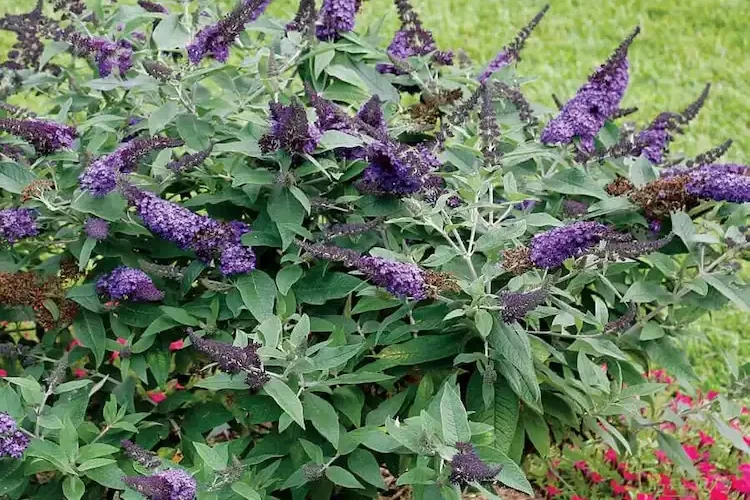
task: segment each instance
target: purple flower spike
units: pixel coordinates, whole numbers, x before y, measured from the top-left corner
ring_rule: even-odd
[[[36,223],[37,214],[35,210],[23,208],[9,208],[0,211],[0,241],[5,240],[7,243],[12,244],[19,240],[36,235],[39,233]]]
[[[362,0],[324,0],[319,15],[319,23],[316,29],[317,37],[321,40],[333,41],[339,39],[342,33],[346,33],[352,31],[355,25],[355,18]]]
[[[743,203],[750,202],[750,168],[744,167],[744,174],[730,173],[733,169],[719,168],[723,167],[738,167],[735,165],[714,165],[700,168],[689,175],[689,180],[684,188],[690,194],[697,197],[717,201],[725,201],[737,203]]]
[[[206,27],[199,31],[195,38],[187,47],[188,56],[191,64],[198,64],[207,56],[224,63],[227,59],[229,54],[229,48],[244,30],[245,25],[258,19],[272,0],[242,0],[235,9],[215,24]]]
[[[113,73],[114,68],[117,68],[120,75],[124,75],[132,66],[132,61],[133,55],[132,48],[123,43],[116,43],[104,38],[94,37],[88,37],[78,33],[74,33],[69,40],[72,46],[72,50],[77,56],[89,55],[93,56],[101,76],[106,77]]]
[[[429,175],[441,163],[428,148],[410,148],[400,147],[390,142],[384,143],[373,143],[366,149],[365,156],[369,161],[369,165],[355,185],[361,192],[380,195],[404,196],[418,192],[424,187]]]
[[[282,149],[291,154],[308,154],[314,151],[321,137],[321,133],[315,124],[309,122],[306,115],[305,109],[298,101],[287,106],[280,103],[270,103],[271,125],[271,131],[260,139],[261,150],[266,153]]]
[[[483,83],[492,76],[495,72],[512,63],[519,60],[520,56],[520,52],[523,48],[527,40],[532,32],[541,21],[544,16],[549,9],[550,5],[545,5],[540,12],[535,15],[532,19],[516,36],[512,43],[508,46],[503,48],[488,65],[484,71],[479,75],[478,80]]]
[[[79,177],[80,185],[95,196],[103,196],[115,189],[117,182],[117,174],[130,172],[136,169],[139,161],[150,152],[181,145],[181,140],[164,137],[155,137],[144,139],[135,139],[120,145],[117,150],[96,160]]]
[[[238,374],[243,372],[247,374],[246,382],[251,390],[259,390],[270,378],[264,369],[257,351],[262,345],[255,343],[250,343],[245,347],[238,347],[230,344],[202,338],[194,334],[192,330],[188,329],[188,335],[194,347],[217,363],[222,371],[232,374]]]
[[[95,240],[103,240],[107,238],[109,233],[109,223],[105,220],[93,217],[86,220],[84,227],[87,236]]]
[[[564,105],[558,116],[551,120],[542,132],[541,141],[546,144],[570,144],[576,136],[581,141],[581,148],[586,152],[594,152],[594,139],[606,121],[619,110],[619,105],[627,88],[629,78],[627,52],[635,37],[641,30],[637,27],[618,47],[605,64],[600,67],[578,91],[574,97]]]
[[[44,155],[50,154],[62,149],[70,148],[78,134],[74,128],[49,121],[37,119],[25,119],[3,118],[0,121],[0,130],[21,138],[32,144],[38,153]]]
[[[169,14],[169,10],[161,4],[148,0],[138,0],[137,3],[139,6],[148,12],[154,13]]]
[[[29,437],[18,429],[17,423],[7,412],[0,412],[0,458],[7,457],[17,459],[22,457],[24,452],[30,443]]]
[[[131,488],[144,496],[150,500],[194,500],[196,496],[197,486],[196,481],[186,472],[180,469],[170,469],[148,476],[129,476],[123,478],[123,482]]]
[[[504,292],[501,294],[502,310],[502,318],[505,323],[512,323],[515,321],[521,321],[531,311],[544,303],[549,294],[545,286],[541,288],[528,293],[510,292]]]
[[[305,91],[310,102],[316,112],[317,117],[315,125],[320,131],[324,132],[329,130],[352,131],[351,121],[336,104],[326,99],[316,92],[310,84],[305,82]]]
[[[456,443],[456,447],[458,451],[453,457],[451,461],[451,471],[449,479],[452,484],[463,485],[473,482],[482,482],[491,481],[500,471],[502,467],[491,467],[482,461],[478,456],[473,446],[469,443]]]
[[[363,256],[357,260],[354,266],[366,275],[376,285],[386,289],[392,294],[399,297],[420,300],[427,297],[428,286],[425,282],[423,271],[416,265],[370,256]]]
[[[608,231],[607,226],[596,222],[577,222],[567,226],[557,228],[535,235],[531,242],[531,260],[537,267],[549,269],[561,266],[566,259],[577,256],[597,244]]]
[[[132,302],[150,302],[162,300],[164,294],[155,287],[150,277],[141,270],[130,268],[126,266],[121,266],[99,278],[96,284],[97,292],[105,296],[111,300],[128,300]]]
[[[251,230],[245,224],[237,221],[223,223],[195,213],[179,205],[160,198],[153,193],[142,191],[127,185],[123,193],[142,219],[144,224],[152,233],[177,245],[182,249],[189,249],[195,252],[199,259],[207,263],[216,258],[220,263],[220,270],[226,275],[245,273],[255,269],[255,256],[251,248],[242,246],[240,241],[242,236]]]
[[[121,441],[121,444],[124,449],[127,456],[140,465],[147,468],[152,469],[159,467],[162,462],[155,453],[145,449],[139,445],[127,439]]]

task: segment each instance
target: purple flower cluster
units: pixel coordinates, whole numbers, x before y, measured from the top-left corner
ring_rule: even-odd
[[[368,160],[369,164],[356,184],[357,188],[362,192],[378,195],[404,196],[418,192],[423,188],[426,180],[431,172],[440,165],[440,161],[428,148],[422,147],[412,148],[400,146],[390,142],[372,143],[366,150],[365,156]]]
[[[492,74],[504,67],[518,60],[526,41],[549,9],[550,5],[545,5],[532,19],[516,36],[512,43],[508,46],[503,48],[488,65],[484,71],[479,75],[478,80],[483,83],[492,76]]]
[[[587,203],[575,200],[565,199],[562,203],[562,210],[565,215],[569,217],[579,217],[585,215],[588,211],[589,207]]]
[[[300,0],[300,2],[294,20],[288,23],[285,28],[287,32],[292,31],[298,31],[304,34],[309,34],[313,33],[318,14],[316,8],[316,4],[315,0]]]
[[[215,362],[222,371],[232,374],[247,373],[246,383],[255,391],[264,385],[270,378],[263,368],[261,361],[257,351],[262,345],[250,342],[246,347],[238,347],[230,344],[202,338],[189,329],[187,333],[194,347],[199,351],[205,354]]]
[[[463,485],[473,482],[482,482],[491,481],[501,470],[501,466],[491,467],[482,461],[478,456],[473,446],[469,443],[456,443],[457,452],[450,461],[451,471],[449,479],[452,484]]]
[[[116,43],[104,38],[96,37],[88,37],[79,33],[75,33],[69,37],[73,52],[77,55],[92,55],[97,65],[100,75],[104,77],[109,76],[116,67],[120,75],[124,75],[133,66],[133,52],[127,41],[123,40]]]
[[[223,223],[195,213],[179,205],[160,198],[153,193],[142,191],[128,185],[124,190],[125,196],[135,208],[145,225],[151,232],[164,239],[171,241],[183,249],[193,250],[201,261],[208,262],[214,259],[219,260],[221,274],[230,275],[246,273],[255,269],[255,256],[252,249],[241,244],[240,237],[251,230],[247,225],[238,221]]]
[[[750,202],[750,168],[738,165],[708,165],[700,168],[690,174],[689,179],[685,186],[686,191],[690,194],[699,198],[738,203]],[[742,173],[736,173],[742,169]]]
[[[224,63],[229,56],[229,48],[239,36],[244,29],[245,25],[258,19],[272,0],[242,0],[235,9],[215,24],[207,26],[198,32],[194,39],[187,47],[188,56],[191,64],[198,64],[207,56]]]
[[[140,476],[128,476],[123,478],[123,482],[132,489],[143,495],[150,500],[194,500],[196,496],[197,486],[196,481],[186,472],[181,469],[170,469],[146,477]]]
[[[287,106],[277,102],[270,104],[271,130],[261,138],[260,143],[261,150],[266,153],[282,149],[291,154],[308,154],[314,151],[322,135],[320,131],[315,124],[308,121],[305,109],[300,103],[296,101]]]
[[[19,208],[9,208],[0,211],[0,240],[5,240],[10,244],[27,237],[35,236],[39,233],[36,223],[37,212],[33,209]]]
[[[315,125],[319,131],[324,132],[330,130],[351,131],[351,121],[336,104],[322,97],[307,81],[305,84],[305,91],[311,104],[315,110],[317,116]]]
[[[139,445],[127,439],[120,442],[125,451],[126,455],[140,465],[146,468],[153,469],[159,467],[162,462],[155,453],[152,452],[145,449]]]
[[[386,289],[390,293],[398,297],[419,300],[426,298],[428,289],[423,272],[418,266],[412,264],[389,260],[384,258],[371,256],[362,256],[355,262],[355,267],[362,272],[376,285]]]
[[[84,229],[88,237],[97,240],[103,240],[107,238],[109,233],[109,223],[101,218],[92,217],[87,219],[84,225]]]
[[[18,430],[16,421],[6,412],[0,412],[0,458],[7,457],[17,459],[22,457],[26,449],[30,445],[30,440],[22,431]]]
[[[125,266],[121,266],[106,274],[97,280],[96,286],[97,292],[107,297],[111,300],[128,300],[132,302],[149,302],[161,300],[164,296],[163,292],[156,288],[151,279],[147,274],[140,270]]]
[[[506,291],[501,294],[502,312],[502,318],[505,323],[512,323],[515,321],[521,321],[531,311],[544,303],[549,294],[547,287],[543,287],[528,293],[510,292]]]
[[[165,7],[159,3],[148,0],[138,0],[137,3],[139,6],[148,12],[154,13],[169,14],[169,10]]]
[[[193,153],[183,155],[180,159],[173,161],[167,164],[167,168],[175,172],[187,172],[200,165],[209,157],[212,151],[212,147],[209,147],[208,149]]]
[[[355,18],[361,4],[361,0],[324,0],[319,15],[319,22],[316,28],[316,32],[318,39],[331,41],[339,39],[342,33],[346,33],[352,31],[355,25]]]
[[[113,152],[94,161],[79,177],[80,185],[95,196],[103,196],[116,189],[118,173],[125,173],[133,171],[138,166],[138,161],[152,151],[178,146],[182,144],[181,140],[164,137],[155,137],[143,139],[134,139],[121,145]]]
[[[578,222],[562,227],[558,227],[536,235],[532,238],[530,246],[531,250],[531,260],[538,267],[548,269],[558,267],[568,258],[578,256],[598,243],[609,230],[605,225],[595,222]]]
[[[77,135],[76,130],[72,127],[45,120],[35,119],[25,119],[3,118],[0,121],[0,130],[21,138],[32,144],[37,152],[44,155],[50,154],[59,150],[71,147]]]
[[[606,63],[600,67],[578,91],[574,97],[564,105],[558,116],[552,119],[542,131],[541,141],[546,144],[569,144],[576,137],[580,140],[582,149],[586,152],[594,152],[594,139],[604,124],[617,110],[627,88],[629,78],[627,54],[629,47],[641,28],[637,28],[620,45]]]

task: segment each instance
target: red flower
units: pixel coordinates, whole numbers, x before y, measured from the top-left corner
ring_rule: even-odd
[[[68,345],[67,350],[67,351],[71,351],[76,347],[81,345],[81,342],[77,339],[74,338]]]
[[[562,494],[562,490],[553,485],[549,485],[544,488],[548,497],[550,498],[558,496]]]
[[[2,369],[0,369],[0,378],[8,377],[7,376],[8,374],[6,370]]]
[[[89,375],[88,374],[86,370],[82,368],[73,368],[72,372],[75,377],[81,379],[85,378]]]
[[[697,462],[701,458],[701,454],[698,452],[697,448],[691,445],[683,445],[683,449],[687,455],[693,462]]]
[[[715,399],[719,396],[719,393],[716,391],[710,390],[712,391],[708,391],[706,395],[706,399],[709,401],[713,401]]]
[[[664,487],[668,488],[671,487],[671,480],[670,476],[664,473],[660,473],[659,476],[659,484]]]
[[[628,471],[624,469],[621,474],[623,478],[626,482],[637,482],[639,478],[639,475]]]
[[[604,480],[603,476],[596,472],[591,471],[587,476],[590,482],[595,484],[599,484],[603,482],[604,482]]]
[[[118,337],[116,341],[118,343],[122,345],[126,345],[128,340],[122,337]]]
[[[733,491],[747,495],[750,495],[750,476],[746,475],[742,478],[733,476],[731,478],[731,487]]]
[[[709,496],[709,500],[729,500],[729,493],[726,485],[722,483],[716,483],[716,484],[711,491]]]
[[[160,391],[153,391],[155,392],[148,393],[148,398],[153,402],[157,404],[161,403],[162,402],[167,399],[167,395],[164,393]]]
[[[702,462],[697,465],[698,470],[705,476],[710,474],[714,472],[716,470],[716,466],[713,464],[709,462]]]
[[[699,431],[700,441],[699,447],[703,447],[705,446],[709,447],[715,444],[715,439],[709,435],[702,431]]]
[[[174,351],[182,349],[184,345],[184,340],[180,339],[169,344],[169,349],[170,351]]]
[[[638,493],[636,496],[636,500],[655,500],[657,499],[653,495],[646,493]]]
[[[588,469],[588,467],[585,461],[578,461],[574,463],[574,468],[582,472],[586,472]]]
[[[571,500],[587,500],[586,498],[578,495],[573,495],[571,498]]]
[[[656,457],[658,462],[661,463],[669,463],[669,460],[670,461],[665,452],[661,451],[663,450],[656,450],[654,452],[655,457]]]
[[[698,485],[693,481],[684,478],[683,477],[681,481],[684,488],[689,491],[697,492],[698,490]]]
[[[629,492],[628,491],[627,487],[618,483],[618,482],[613,479],[611,479],[609,484],[613,494],[618,495],[625,495]]]
[[[604,457],[605,461],[606,462],[616,464],[617,462],[617,454],[615,450],[611,448],[609,448],[605,453]]]

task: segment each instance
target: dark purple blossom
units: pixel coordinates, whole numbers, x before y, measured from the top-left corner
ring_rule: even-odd
[[[21,138],[32,144],[37,152],[44,155],[50,154],[59,150],[71,147],[77,135],[76,130],[72,127],[49,121],[34,118],[28,119],[0,118],[0,130]]]
[[[125,266],[121,266],[106,274],[98,279],[96,285],[97,292],[107,297],[111,300],[128,300],[132,302],[149,302],[161,300],[164,296],[163,292],[156,288],[151,279],[147,274],[140,270]]]
[[[688,193],[699,198],[717,201],[725,201],[737,203],[743,203],[750,202],[750,182],[749,169],[745,166],[743,174],[733,173],[736,167],[743,167],[734,165],[712,165],[710,166],[702,167],[691,173],[685,187]]]
[[[463,485],[473,482],[483,482],[492,481],[501,470],[501,466],[491,467],[482,461],[478,456],[473,446],[469,443],[456,443],[457,452],[450,461],[451,471],[449,479],[452,484]]]
[[[312,34],[314,29],[318,14],[316,9],[315,0],[300,0],[300,2],[294,20],[288,23],[285,27],[287,31],[298,31],[305,34]]]
[[[194,347],[199,351],[205,354],[215,362],[222,371],[232,374],[247,373],[246,383],[254,390],[261,388],[265,382],[269,381],[269,376],[265,371],[257,351],[262,345],[250,342],[246,347],[240,347],[225,343],[199,337],[189,328],[188,335]]]
[[[200,151],[196,153],[186,154],[179,159],[171,162],[167,164],[167,168],[175,172],[187,172],[200,165],[210,156],[213,147],[209,147],[208,149]]]
[[[125,450],[127,456],[145,468],[153,469],[159,467],[162,462],[155,453],[152,452],[145,449],[139,445],[127,439],[121,441],[121,444]]]
[[[687,166],[691,167],[697,165],[706,165],[715,163],[729,150],[733,143],[733,139],[728,139],[722,144],[700,154],[693,159],[687,162]]]
[[[356,15],[362,0],[324,0],[319,15],[319,21],[316,31],[317,37],[321,40],[326,40],[331,41],[339,39],[342,33],[346,33],[354,30]]]
[[[154,13],[169,14],[169,10],[164,6],[159,3],[148,0],[138,0],[137,3],[139,6],[148,12]]]
[[[214,259],[218,260],[223,274],[230,275],[249,272],[255,268],[255,256],[251,248],[242,246],[240,237],[251,230],[246,224],[236,221],[225,223],[195,213],[179,205],[160,198],[153,193],[139,190],[128,185],[124,190],[125,196],[136,209],[144,224],[151,232],[162,238],[174,243],[183,249],[189,249],[195,252],[199,259],[207,263]]]
[[[488,65],[484,71],[479,75],[478,79],[482,84],[493,75],[498,70],[514,62],[519,60],[520,52],[523,48],[526,41],[549,9],[549,5],[545,5],[517,35],[511,44],[503,48]]]
[[[36,235],[39,233],[36,223],[37,212],[33,209],[21,208],[9,208],[0,211],[0,240],[4,240],[8,243],[12,244],[19,240]]]
[[[362,272],[376,285],[386,289],[390,293],[398,297],[419,300],[426,298],[428,293],[428,287],[425,281],[424,272],[417,265],[390,260],[384,258],[371,256],[363,256],[355,262],[355,267]]]
[[[355,186],[361,191],[369,194],[401,196],[412,194],[421,190],[428,176],[440,163],[436,156],[427,148],[412,148],[400,146],[390,142],[383,143],[373,143],[366,149],[365,156],[370,163]]]
[[[607,226],[596,222],[585,221],[587,222],[577,222],[564,227],[560,227],[535,235],[531,241],[531,260],[538,267],[547,269],[558,267],[568,258],[580,255],[598,243],[608,231]]]
[[[143,495],[150,500],[194,500],[196,496],[197,486],[196,482],[191,475],[181,469],[170,469],[147,476],[128,476],[123,478],[123,482],[132,489]]]
[[[164,137],[155,137],[143,139],[135,139],[120,145],[117,150],[94,161],[79,177],[80,185],[95,196],[104,196],[116,188],[118,173],[127,173],[136,169],[139,160],[152,151],[178,146],[182,144],[181,140]]]
[[[538,289],[527,293],[505,291],[501,293],[502,313],[502,318],[505,323],[512,323],[515,321],[521,321],[531,311],[540,305],[544,304],[549,294],[547,287],[542,287]]]
[[[600,67],[578,91],[574,97],[564,105],[559,114],[549,122],[542,132],[541,141],[546,144],[570,144],[576,136],[580,141],[582,150],[589,153],[594,151],[594,139],[604,124],[618,109],[627,87],[629,79],[627,53],[629,47],[641,28],[636,28],[620,45],[606,63]]]
[[[28,436],[18,429],[16,421],[6,412],[0,412],[0,458],[7,457],[17,459],[22,457],[26,449],[30,445],[30,440]]]
[[[633,325],[635,321],[637,313],[637,308],[634,303],[630,303],[626,312],[617,319],[609,322],[605,325],[604,330],[607,333],[619,333],[625,331]]]
[[[87,236],[95,240],[103,240],[107,238],[109,233],[109,223],[101,218],[91,217],[86,220],[84,227]]]
[[[351,121],[336,104],[322,97],[307,81],[305,84],[305,91],[311,104],[315,110],[317,118],[315,124],[318,130],[322,132],[330,130],[337,130],[346,132],[352,130]]]
[[[299,241],[298,245],[311,255],[316,258],[334,262],[340,262],[349,267],[353,267],[361,256],[359,252],[351,249],[317,243],[312,244],[310,243]]]
[[[228,58],[230,45],[234,43],[247,24],[256,20],[261,16],[272,0],[242,0],[235,9],[215,24],[207,26],[200,30],[192,41],[187,47],[188,56],[191,64],[198,64],[207,56],[224,63]]]
[[[270,104],[271,124],[271,130],[261,138],[260,143],[261,150],[266,153],[282,149],[291,154],[308,154],[314,151],[321,137],[321,133],[315,124],[309,122],[304,107],[296,101],[289,105],[284,105],[278,102]]]
[[[382,135],[387,135],[387,123],[384,116],[382,108],[382,102],[378,95],[373,95],[368,101],[363,104],[357,113],[356,117],[362,122],[376,130]]]
[[[343,236],[356,236],[371,231],[377,227],[382,223],[381,219],[374,219],[368,222],[359,223],[332,224],[324,228],[325,239],[330,239]]]
[[[113,42],[104,38],[86,36],[79,33],[74,33],[68,40],[72,46],[72,51],[78,56],[89,55],[93,56],[98,68],[100,75],[104,77],[109,76],[116,67],[120,75],[124,75],[132,66],[133,53],[132,49],[125,44]]]
[[[579,217],[585,215],[588,211],[588,205],[587,203],[575,200],[565,199],[562,203],[562,208],[563,212],[566,216],[573,217]]]

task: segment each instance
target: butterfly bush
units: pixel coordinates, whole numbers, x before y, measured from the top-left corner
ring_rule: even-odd
[[[702,107],[713,105],[707,88],[682,110],[665,110],[647,122],[618,126],[631,112],[628,54],[640,50],[639,28],[618,28],[622,44],[557,113],[527,100],[522,53],[555,9],[544,5],[519,33],[497,33],[507,44],[489,61],[473,66],[456,47],[438,46],[435,30],[408,0],[395,0],[390,14],[400,21],[396,33],[361,25],[359,0],[300,1],[293,18],[271,18],[270,0],[243,0],[230,7],[195,1],[88,4],[65,0],[0,18],[0,27],[17,37],[0,69],[0,497],[23,498],[195,500],[199,499],[512,498],[523,494],[554,498],[743,498],[747,493],[747,435],[741,400],[748,386],[746,366],[731,365],[732,385],[720,394],[705,395],[682,349],[692,321],[729,304],[748,310],[747,287],[737,270],[748,253],[749,168],[729,159],[731,139],[693,158],[669,150],[677,133],[689,135]],[[33,112],[5,101],[21,103],[45,95]]]

